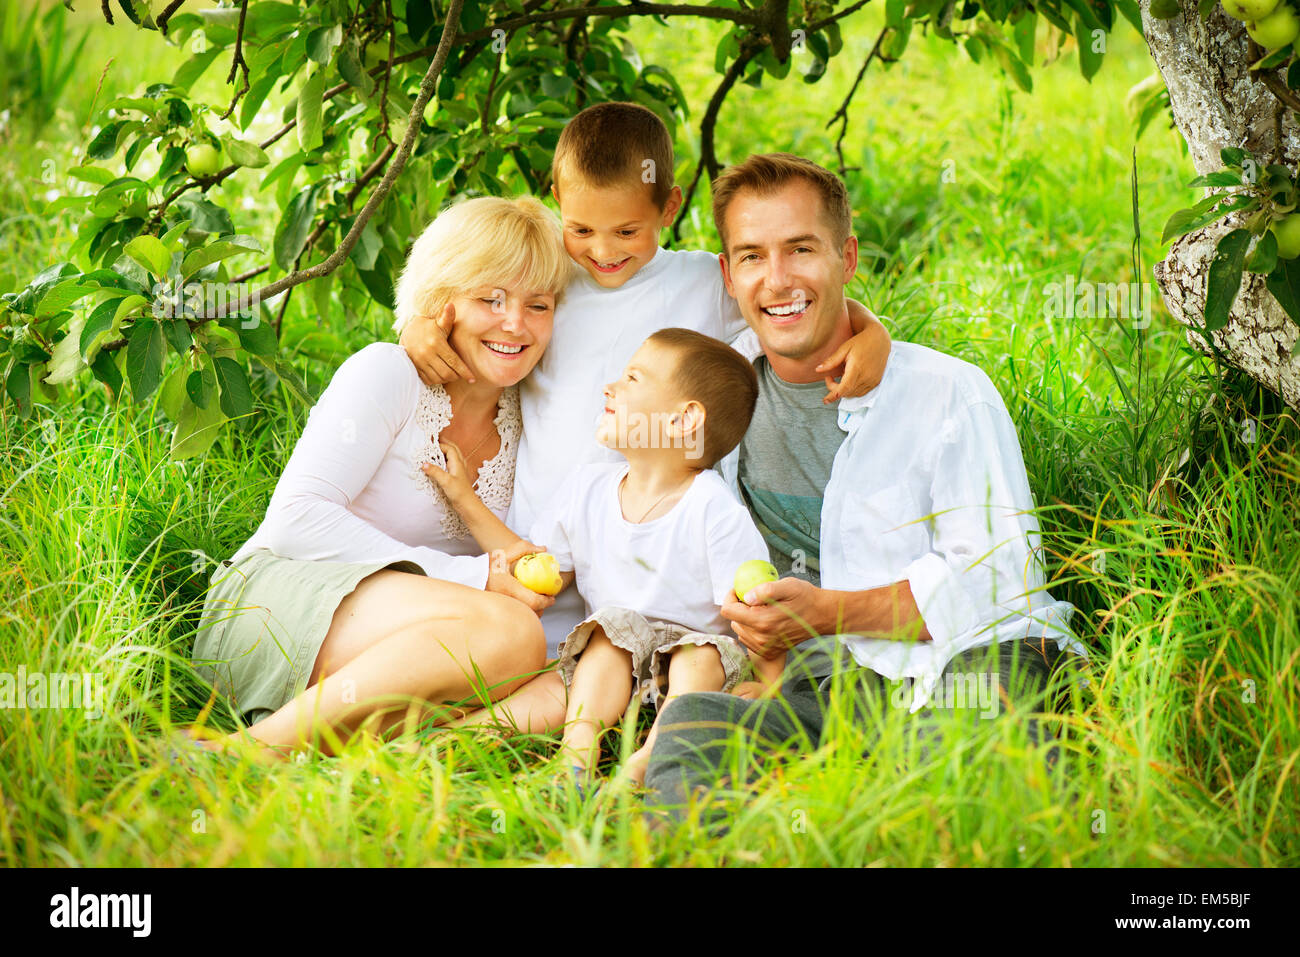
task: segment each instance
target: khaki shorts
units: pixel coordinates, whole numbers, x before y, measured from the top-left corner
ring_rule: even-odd
[[[382,562],[344,563],[285,559],[265,550],[256,550],[234,563],[221,562],[213,573],[197,632],[192,658],[197,673],[231,701],[233,708],[249,725],[272,714],[304,690],[338,605],[370,574],[386,568],[423,575],[423,570],[412,562]]]
[[[643,703],[659,706],[668,689],[668,661],[674,649],[688,645],[710,645],[716,648],[724,668],[724,684],[720,691],[729,691],[746,676],[749,665],[747,652],[737,639],[730,636],[696,632],[678,624],[648,618],[628,609],[609,607],[598,610],[575,627],[559,646],[558,667],[567,691],[572,683],[578,657],[586,646],[598,625],[613,645],[630,653],[634,692],[640,694]]]

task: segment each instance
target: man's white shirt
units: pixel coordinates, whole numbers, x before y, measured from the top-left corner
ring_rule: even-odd
[[[1074,607],[1047,594],[1040,556],[1038,527],[1016,431],[999,393],[985,373],[973,365],[919,345],[895,341],[881,384],[864,396],[839,400],[838,425],[847,433],[834,460],[821,511],[820,542],[821,588],[855,592],[906,580],[933,641],[913,642],[840,634],[856,661],[889,679],[914,678],[912,711],[928,703],[948,662],[961,651],[1003,640],[1044,637],[1077,654],[1087,654],[1067,628]],[[757,337],[750,331],[733,345],[752,360],[761,353]],[[722,461],[720,469],[737,497],[737,451]]]

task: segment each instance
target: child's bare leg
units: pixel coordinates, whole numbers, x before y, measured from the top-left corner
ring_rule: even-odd
[[[522,687],[490,708],[480,708],[448,723],[448,727],[472,727],[493,725],[525,733],[541,734],[563,727],[566,710],[566,695],[562,679],[557,671],[549,671],[535,677]]]
[[[686,693],[721,690],[725,682],[725,672],[719,650],[714,645],[705,644],[701,645],[684,645],[673,650],[669,660],[668,691],[660,708],[660,715],[671,699]],[[657,715],[644,745],[629,757],[622,768],[624,775],[639,784],[643,782],[651,753],[657,739],[659,720]]]
[[[749,659],[754,670],[757,680],[738,684],[732,690],[732,694],[749,699],[754,699],[764,696],[772,696],[780,692],[786,657],[785,653],[771,659],[763,658],[749,651]]]
[[[617,721],[627,707],[632,694],[632,658],[629,652],[612,644],[598,625],[578,659],[568,699],[562,745],[562,753],[569,764],[586,771],[594,765],[598,756],[597,738],[600,732]]]

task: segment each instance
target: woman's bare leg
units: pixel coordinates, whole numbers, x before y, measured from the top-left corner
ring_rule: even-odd
[[[725,673],[720,655],[716,646],[705,644],[701,645],[684,645],[674,649],[669,659],[668,691],[659,710],[660,716],[668,702],[684,693],[721,690],[725,682]],[[657,715],[644,745],[629,757],[622,767],[622,774],[638,784],[643,782],[650,756],[657,738],[659,719]]]
[[[527,606],[508,597],[418,575],[384,569],[365,578],[338,606],[313,668],[308,689],[274,713],[249,727],[249,735],[273,748],[301,747],[327,728],[344,740],[362,725],[380,734],[409,717],[418,718],[429,711],[427,705],[460,700],[479,690],[492,701],[511,692],[545,663],[545,643],[540,620]],[[474,688],[476,667],[490,688]]]

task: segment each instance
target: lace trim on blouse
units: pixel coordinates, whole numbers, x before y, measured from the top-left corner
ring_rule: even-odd
[[[442,509],[441,525],[443,533],[448,539],[461,540],[471,539],[470,531],[441,490],[421,469],[429,462],[446,469],[445,456],[436,439],[453,419],[450,398],[442,386],[426,386],[422,382],[415,417],[422,437],[417,440],[412,478],[436,500]],[[522,429],[517,386],[502,391],[494,424],[500,439],[500,449],[496,455],[482,464],[473,487],[483,503],[492,511],[502,511],[509,506],[513,492],[517,447]]]

